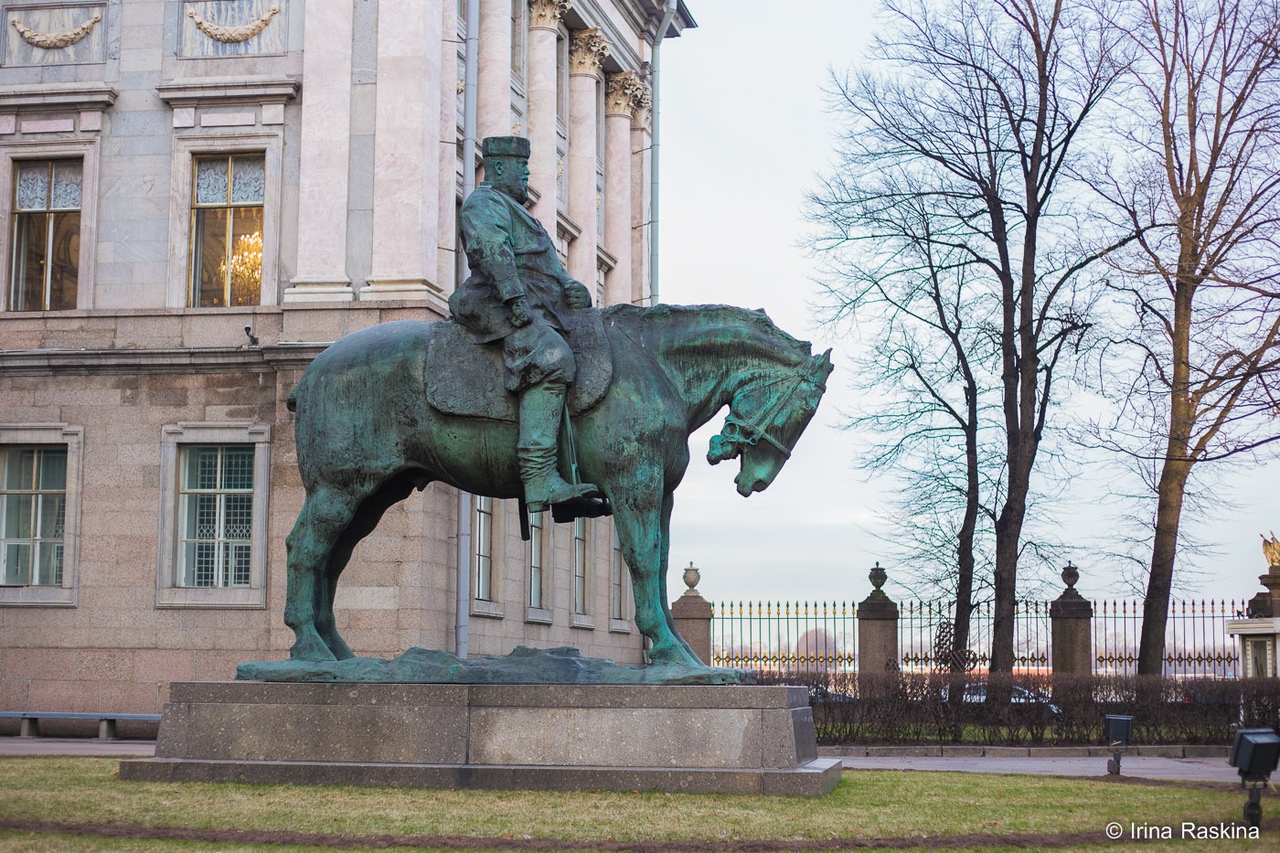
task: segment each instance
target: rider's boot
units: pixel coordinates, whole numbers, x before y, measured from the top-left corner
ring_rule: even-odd
[[[519,432],[517,448],[517,458],[528,510],[534,512],[544,511],[552,505],[574,500],[599,496],[601,492],[596,485],[589,483],[572,484],[565,481],[558,472],[557,453],[558,438],[565,400],[565,385],[561,383],[544,382],[524,390],[519,402]]]

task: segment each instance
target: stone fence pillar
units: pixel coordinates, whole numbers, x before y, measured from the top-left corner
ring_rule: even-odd
[[[860,678],[880,679],[888,675],[896,675],[899,670],[898,625],[898,607],[881,589],[887,578],[887,573],[877,562],[869,575],[875,590],[857,607],[858,655],[858,667]],[[871,687],[869,683],[864,683],[863,687]]]
[[[1087,675],[1093,673],[1092,629],[1092,604],[1080,595],[1074,587],[1079,578],[1079,570],[1069,562],[1060,574],[1067,587],[1059,597],[1050,604],[1052,669],[1054,675]]]
[[[671,606],[671,611],[676,630],[685,640],[704,663],[711,664],[711,626],[713,614],[713,605],[701,596],[696,587],[700,579],[700,572],[692,563],[684,570],[683,579],[688,588]]]

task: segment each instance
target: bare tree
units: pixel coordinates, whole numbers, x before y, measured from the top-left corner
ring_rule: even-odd
[[[1280,221],[1280,12],[1274,0],[1141,0],[1117,8],[1129,16],[1112,21],[1128,34],[1137,53],[1121,103],[1125,125],[1120,157],[1102,188],[1140,239],[1111,259],[1119,274],[1113,286],[1133,310],[1130,331],[1117,341],[1138,354],[1138,364],[1122,391],[1123,403],[1111,444],[1154,464],[1156,507],[1138,665],[1139,674],[1162,673],[1167,619],[1186,493],[1195,465],[1245,454],[1275,439],[1276,382],[1280,375],[1280,250],[1276,236]]]
[[[1087,215],[1072,167],[1083,127],[1121,70],[1113,55],[1114,36],[1093,11],[1065,0],[890,0],[884,4],[893,21],[871,50],[879,71],[864,70],[836,83],[837,106],[851,124],[841,146],[839,172],[814,193],[811,210],[822,231],[813,248],[838,260],[829,308],[860,323],[875,315],[886,330],[877,380],[887,407],[877,417],[903,434],[906,445],[953,446],[957,473],[943,478],[963,508],[957,545],[958,613],[968,613],[965,586],[972,590],[972,536],[985,504],[994,536],[992,672],[1012,670],[1018,567],[1033,472],[1061,374],[1089,327],[1090,293],[1080,274],[1108,248],[1081,248]],[[983,478],[982,436],[987,429],[1000,437],[993,478]]]

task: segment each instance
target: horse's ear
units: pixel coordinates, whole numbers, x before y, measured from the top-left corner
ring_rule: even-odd
[[[829,348],[819,357],[818,365],[825,370],[825,375],[829,376],[834,368],[830,358],[832,350],[833,349]]]

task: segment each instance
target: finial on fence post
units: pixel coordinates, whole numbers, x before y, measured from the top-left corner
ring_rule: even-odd
[[[1059,597],[1050,604],[1052,668],[1055,675],[1075,674],[1082,675],[1091,674],[1093,665],[1092,636],[1092,605],[1074,588],[1080,577],[1078,568],[1069,561],[1060,573],[1066,587]]]
[[[693,650],[704,662],[712,663],[711,632],[714,607],[695,589],[700,581],[700,571],[691,561],[683,573],[683,579],[688,589],[677,599],[671,603],[671,613],[677,631],[689,644]]]
[[[868,576],[875,589],[858,606],[856,611],[858,647],[859,689],[864,696],[888,687],[887,673],[892,672],[896,674],[899,668],[899,651],[898,630],[899,608],[882,589],[887,579],[887,573],[877,561]]]
[[[694,566],[694,562],[690,561],[689,566],[683,571],[683,580],[688,588],[683,594],[686,595],[698,595],[696,587],[700,580],[700,570]]]

